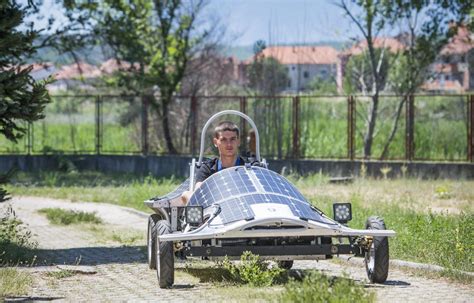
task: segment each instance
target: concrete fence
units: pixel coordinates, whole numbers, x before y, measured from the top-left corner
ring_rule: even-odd
[[[64,169],[64,167],[72,165],[79,170],[92,170],[107,173],[124,173],[149,174],[160,177],[174,176],[179,177],[188,177],[191,157],[171,156],[137,156],[115,155],[0,155],[0,173],[4,173],[12,168],[27,172],[48,171],[54,171]],[[403,176],[427,179],[447,178],[452,179],[474,179],[474,163],[443,163],[390,161],[332,160],[268,160],[269,168],[277,172],[286,174],[293,173],[304,175],[320,173],[334,177],[348,177],[364,175],[374,177],[383,177],[394,178]]]

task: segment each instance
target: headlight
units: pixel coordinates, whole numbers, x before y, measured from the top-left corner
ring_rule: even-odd
[[[187,207],[186,208],[186,222],[191,225],[198,225],[202,223],[203,219],[203,211],[202,206],[189,206]]]
[[[351,203],[335,203],[334,202],[333,207],[334,220],[340,223],[346,223],[352,219],[351,207]]]

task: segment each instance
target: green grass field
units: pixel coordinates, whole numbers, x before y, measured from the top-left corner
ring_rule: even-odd
[[[385,219],[387,227],[396,231],[398,236],[390,240],[391,258],[441,265],[446,268],[474,272],[474,261],[472,253],[474,247],[474,181],[400,179],[394,180],[358,179],[354,183],[345,185],[328,183],[328,178],[322,175],[315,175],[304,178],[289,176],[290,179],[315,206],[332,216],[332,203],[336,201],[350,201],[353,205],[353,220],[349,225],[356,228],[363,228],[367,216],[378,215]],[[141,177],[130,175],[105,175],[93,172],[83,173],[44,173],[37,175],[19,174],[6,189],[14,195],[39,196],[66,199],[78,201],[105,202],[130,207],[144,211],[150,211],[142,202],[148,198],[170,192],[180,183],[180,179],[156,179],[152,177]]]
[[[414,142],[416,159],[463,161],[467,160],[467,114],[466,97],[452,96],[417,96],[415,100],[415,133]],[[56,98],[45,110],[46,119],[33,123],[31,145],[33,153],[96,153],[96,129],[94,97],[85,98],[80,96],[76,99],[69,97]],[[345,97],[301,97],[299,110],[300,154],[302,158],[347,158],[347,102]],[[255,120],[261,137],[261,153],[267,157],[292,157],[293,144],[292,122],[292,97],[276,99],[253,98],[248,97],[247,114]],[[140,106],[117,97],[108,97],[102,99],[100,137],[99,143],[102,153],[136,153],[141,151],[141,135]],[[399,100],[395,97],[381,97],[372,150],[372,158],[379,158],[390,134]],[[178,151],[183,154],[190,154],[189,100],[181,99],[172,108],[170,115],[173,136]],[[355,155],[363,158],[363,142],[370,103],[366,98],[358,97],[356,104]],[[205,99],[200,101],[200,110],[197,114],[198,128],[202,127],[211,114],[224,109],[239,109],[238,101],[222,99],[210,100]],[[160,120],[150,111],[148,133],[151,152],[156,153],[166,152]],[[389,149],[388,159],[402,159],[405,155],[405,109],[403,108],[397,130]],[[0,153],[26,153],[28,140],[22,139],[17,145],[0,138]]]

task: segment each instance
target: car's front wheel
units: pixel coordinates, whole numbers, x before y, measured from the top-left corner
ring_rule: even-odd
[[[160,220],[160,216],[156,214],[151,214],[153,215],[150,215],[148,220],[147,239],[147,250],[148,264],[150,269],[156,269],[156,223]]]
[[[389,245],[387,237],[373,237],[373,240],[369,248],[365,253],[365,261],[366,269],[369,280],[373,283],[384,283],[388,277],[389,263]],[[386,230],[385,224],[382,218],[378,217],[369,217],[366,223],[366,229],[382,230]]]
[[[159,220],[156,225],[156,264],[157,276],[160,288],[167,288],[172,286],[174,282],[174,260],[173,241],[160,241],[157,236],[165,235],[171,233],[171,228],[169,222],[165,220]]]

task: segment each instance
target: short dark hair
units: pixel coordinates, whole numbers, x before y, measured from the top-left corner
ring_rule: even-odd
[[[230,121],[221,121],[215,128],[214,133],[214,137],[217,138],[218,138],[221,132],[228,131],[236,132],[238,138],[240,133],[238,126],[234,123]]]

